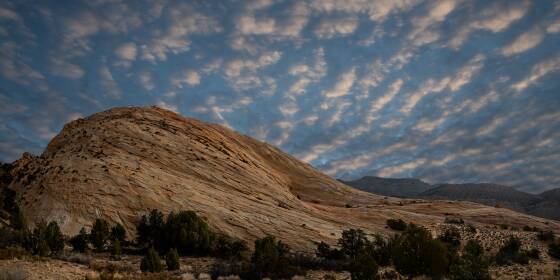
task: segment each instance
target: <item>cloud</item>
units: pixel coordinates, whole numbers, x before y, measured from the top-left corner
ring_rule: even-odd
[[[449,46],[455,49],[459,49],[461,46],[468,38],[471,33],[477,30],[486,30],[495,33],[503,31],[516,21],[522,18],[527,12],[530,6],[530,1],[521,1],[514,3],[509,3],[505,5],[498,3],[493,4],[476,15],[473,20],[472,20],[458,29],[455,36],[449,41]]]
[[[153,90],[155,87],[151,73],[147,72],[142,72],[139,76],[139,81],[143,88],[149,91]]]
[[[314,33],[318,38],[327,39],[339,36],[347,36],[351,34],[355,31],[358,26],[358,22],[357,18],[343,18],[341,19],[328,20],[326,19],[324,20],[315,28]]]
[[[49,89],[49,87],[44,75],[24,61],[18,51],[21,50],[16,43],[9,41],[5,41],[0,44],[0,74],[6,79],[21,85],[28,86],[39,91],[45,91]]]
[[[370,20],[378,22],[382,22],[390,15],[394,13],[406,11],[418,4],[421,1],[415,0],[405,0],[383,1],[374,1],[352,0],[343,1],[335,0],[313,0],[310,5],[315,10],[322,12],[332,13],[335,12],[342,12],[358,14],[364,14],[368,15]]]
[[[450,90],[454,92],[459,90],[465,85],[469,83],[475,74],[476,75],[483,68],[486,58],[483,54],[479,54],[469,60],[467,64],[461,68],[459,70],[450,81],[448,86]]]
[[[114,99],[120,99],[122,96],[122,92],[116,81],[115,81],[111,72],[107,66],[103,66],[99,69],[99,73],[102,87],[107,91],[107,95]]]
[[[200,84],[200,80],[201,78],[198,72],[193,70],[190,70],[185,72],[180,76],[176,78],[172,79],[172,83],[175,87],[182,88],[184,84],[185,85],[192,86],[190,87]]]
[[[82,78],[85,72],[79,65],[66,61],[60,57],[51,57],[51,73],[54,75],[60,76],[71,79],[78,79]]]
[[[239,18],[236,24],[238,29],[242,34],[249,35],[257,35],[270,34],[274,32],[276,28],[275,20],[270,18],[257,20],[254,16],[244,15]]]
[[[390,177],[398,175],[404,173],[404,172],[413,170],[420,166],[426,164],[427,160],[423,158],[418,159],[406,162],[396,165],[388,167],[383,168],[381,169],[377,172],[378,176],[385,177]]]
[[[187,4],[181,3],[170,9],[168,16],[170,23],[166,30],[161,34],[151,39],[149,43],[141,45],[142,55],[142,59],[152,62],[161,61],[165,61],[169,53],[176,54],[182,53],[188,51],[191,43],[188,37],[194,34],[205,34],[221,32],[223,29],[219,21],[212,17],[197,12]]]
[[[255,59],[233,59],[226,64],[225,75],[230,84],[237,91],[247,90],[253,88],[261,86],[263,79],[255,72],[260,69],[277,63],[282,58],[282,53],[278,51],[270,51],[262,54]],[[270,84],[270,80],[266,82]]]
[[[557,55],[548,59],[533,66],[530,74],[526,77],[520,81],[510,86],[517,91],[521,91],[538,82],[538,80],[550,73],[560,70],[560,55]]]
[[[551,23],[546,29],[548,33],[556,33],[560,32],[560,19],[557,19],[557,20]]]
[[[412,41],[414,45],[419,46],[425,45],[433,42],[439,39],[440,35],[438,32],[434,31],[436,24],[443,21],[446,17],[449,14],[455,9],[456,3],[454,0],[447,0],[434,2],[428,9],[428,13],[420,17],[414,18],[412,22],[414,28],[413,29],[408,36],[408,39]]]
[[[339,97],[347,95],[354,84],[356,77],[356,70],[357,69],[353,68],[348,71],[340,75],[337,82],[331,90],[324,91],[323,94],[326,98],[330,99]]]
[[[115,54],[120,58],[124,60],[132,61],[135,60],[137,54],[137,50],[136,45],[135,43],[130,42],[128,43],[124,43],[119,46],[115,51]]]
[[[505,56],[510,56],[524,52],[533,48],[540,44],[545,37],[545,33],[538,28],[534,28],[522,34],[516,38],[509,44],[501,49],[500,53]]]
[[[370,108],[367,115],[366,119],[366,123],[369,124],[379,117],[377,116],[383,108],[393,100],[398,93],[399,93],[404,82],[402,79],[396,79],[389,87],[389,91],[384,94],[378,98],[373,100],[370,105]]]
[[[307,86],[313,83],[317,83],[320,79],[326,75],[327,69],[327,63],[326,63],[324,50],[323,48],[319,48],[313,51],[314,55],[314,65],[310,65],[303,63],[299,63],[290,67],[287,72],[292,76],[299,77],[297,81],[291,85],[286,94],[287,96],[299,95],[305,93]]]

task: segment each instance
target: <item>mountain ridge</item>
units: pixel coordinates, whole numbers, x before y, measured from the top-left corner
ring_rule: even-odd
[[[490,206],[505,207],[520,212],[551,219],[560,220],[560,188],[546,191],[540,194],[533,194],[520,191],[512,187],[498,184],[486,183],[473,183],[453,184],[449,183],[433,184],[426,183],[418,179],[410,178],[385,178],[365,176],[357,180],[351,181],[340,181],[346,184],[361,190],[367,191],[381,195],[392,195],[405,198],[419,198],[433,200],[441,199],[448,200],[467,201],[479,203]],[[420,192],[415,185],[416,189],[410,190],[410,182],[418,182],[425,190]],[[374,184],[376,185],[367,185],[367,183]]]

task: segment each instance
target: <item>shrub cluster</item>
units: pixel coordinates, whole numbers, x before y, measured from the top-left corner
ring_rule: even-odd
[[[557,241],[550,244],[549,245],[548,250],[548,254],[552,257],[556,259],[560,260],[560,240]]]
[[[500,248],[495,257],[495,262],[499,265],[509,265],[515,263],[524,264],[528,264],[529,260],[529,255],[527,251],[521,250],[521,244],[520,240],[516,237],[510,236],[501,248]]]
[[[84,252],[88,249],[90,244],[98,251],[106,250],[108,245],[112,245],[110,248],[113,256],[119,256],[121,253],[121,247],[123,243],[127,243],[126,238],[126,231],[122,225],[117,223],[111,228],[106,220],[98,218],[94,222],[90,233],[88,234],[85,228],[82,228],[78,234],[70,238],[69,242],[75,251]]]
[[[172,212],[166,217],[159,210],[152,210],[147,216],[143,214],[137,226],[137,243],[141,246],[150,248],[154,248],[159,252],[164,253],[174,248],[182,255],[210,256],[208,255],[224,258],[239,258],[243,252],[247,250],[247,246],[245,242],[212,232],[205,221],[201,218],[193,211],[183,211],[176,213]]]
[[[387,226],[392,229],[395,230],[399,231],[403,231],[406,229],[407,225],[402,219],[388,219],[386,222]]]
[[[487,280],[491,279],[488,269],[489,263],[487,259],[483,254],[484,250],[480,243],[475,240],[469,240],[465,246],[463,255],[456,259],[454,263],[451,264],[450,269],[450,279],[457,280]]]

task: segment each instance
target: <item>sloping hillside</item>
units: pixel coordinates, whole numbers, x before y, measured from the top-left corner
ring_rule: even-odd
[[[429,189],[433,188],[433,186],[418,179],[410,178],[385,178],[370,176],[365,176],[357,180],[351,181],[340,181],[348,185],[361,190],[385,196],[402,197],[413,197]]]
[[[83,225],[89,226],[96,217],[124,224],[129,234],[133,233],[137,217],[154,207],[166,212],[183,209],[194,210],[207,219],[213,229],[250,241],[268,233],[277,236],[296,249],[308,250],[314,247],[313,241],[333,242],[344,229],[352,227],[378,232],[386,231],[384,225],[387,218],[400,218],[420,224],[430,225],[442,221],[445,214],[460,216],[470,222],[491,223],[508,223],[519,226],[527,224],[557,230],[559,224],[507,210],[468,203],[428,202],[387,198],[353,189],[323,174],[274,147],[220,126],[186,118],[169,111],[153,107],[149,108],[117,108],[71,122],[52,140],[41,156],[25,155],[13,164],[11,188],[17,192],[17,199],[31,221],[56,220],[66,234],[75,234]]]

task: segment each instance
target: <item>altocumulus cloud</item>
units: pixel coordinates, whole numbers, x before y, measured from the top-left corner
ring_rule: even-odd
[[[152,0],[74,1],[66,7],[55,1],[22,1],[4,0],[0,5],[0,161],[13,161],[24,151],[39,153],[67,121],[115,106],[138,105],[157,105],[191,117],[222,124],[275,145],[335,177],[354,178],[365,174],[398,177],[416,177],[432,182],[491,182],[507,184],[535,192],[560,186],[560,114],[560,81],[556,78],[560,72],[560,3],[556,1],[410,0],[402,1],[324,0],[176,1]]]

